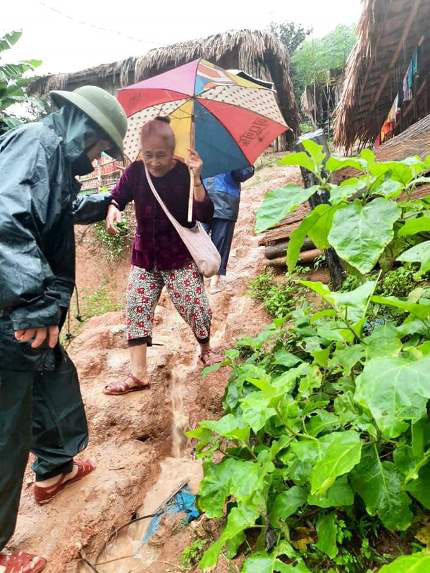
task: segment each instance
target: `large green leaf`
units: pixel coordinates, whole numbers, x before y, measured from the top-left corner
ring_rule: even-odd
[[[312,416],[307,424],[307,430],[310,435],[316,437],[320,434],[336,428],[340,425],[340,421],[338,417],[334,413],[323,410],[317,410],[314,416]]]
[[[338,365],[341,366],[345,374],[349,376],[354,366],[362,359],[365,354],[365,350],[364,346],[360,344],[355,344],[357,345],[348,346],[344,348],[337,348],[332,357],[330,362],[330,366],[334,367]]]
[[[303,139],[302,144],[308,154],[311,158],[315,166],[315,171],[319,172],[323,166],[324,161],[326,158],[326,154],[324,150],[323,146],[317,143],[311,139]]]
[[[210,517],[221,517],[224,515],[225,503],[230,496],[234,496],[238,501],[249,499],[259,492],[263,485],[264,476],[261,471],[261,466],[254,462],[229,458],[225,458],[220,463],[216,464],[209,463],[205,464],[205,474],[200,486],[199,495],[199,505],[206,514]]]
[[[386,527],[391,530],[406,530],[412,521],[413,515],[410,510],[410,498],[402,489],[402,478],[393,462],[381,461],[374,445],[366,445],[363,449],[361,461],[351,474],[351,483],[356,493],[358,493],[365,503],[369,515],[378,515]]]
[[[337,542],[337,534],[336,515],[333,511],[332,513],[323,515],[318,519],[316,527],[318,536],[318,541],[315,546],[332,559],[334,559],[338,553]]]
[[[299,486],[292,486],[291,488],[277,495],[273,503],[273,506],[270,515],[271,524],[275,527],[281,527],[283,522],[289,517],[297,512],[300,507],[306,503],[307,493],[305,489]]]
[[[407,164],[407,162],[393,161],[385,161],[379,162],[373,161],[375,162],[368,162],[369,168],[369,172],[374,176],[378,178],[384,176],[401,182],[405,186],[409,184],[415,176],[415,168]]]
[[[294,271],[298,260],[301,248],[302,247],[306,237],[311,233],[313,228],[315,227],[320,230],[319,221],[329,213],[331,213],[332,209],[328,204],[321,204],[311,211],[303,220],[297,229],[292,232],[289,238],[287,254],[287,259],[288,269],[290,273]],[[317,233],[312,233],[315,240]]]
[[[430,509],[430,465],[428,464],[420,470],[418,479],[411,481],[406,485],[406,490],[422,504],[426,509]]]
[[[314,466],[311,476],[311,495],[323,495],[335,482],[338,477],[350,472],[355,465],[360,462],[362,444],[359,434],[352,430],[341,432],[335,432],[326,435],[319,439],[320,452],[318,460]]]
[[[330,191],[330,202],[334,205],[343,202],[347,200],[354,195],[361,192],[368,186],[369,182],[368,177],[364,177],[360,178],[352,178],[347,180],[343,182],[338,186],[332,185]]]
[[[420,272],[422,274],[428,272],[430,269],[430,241],[424,241],[402,253],[397,259],[398,261],[414,263],[415,262],[421,263]]]
[[[286,368],[290,368],[295,366],[303,361],[300,358],[284,349],[282,349],[275,352],[273,356],[274,359],[273,362],[276,366],[277,365],[285,366]]]
[[[309,481],[313,468],[319,456],[319,445],[317,441],[313,440],[302,440],[291,443],[290,450],[289,449],[282,460],[288,465],[288,472],[291,479],[298,483],[303,485]]]
[[[306,189],[297,185],[289,184],[284,187],[270,191],[266,195],[262,204],[257,211],[256,224],[256,232],[260,233],[280,223],[285,217],[296,209],[300,205],[306,201],[315,193],[319,190],[319,186],[313,186]]]
[[[276,558],[276,554],[269,554],[265,552],[256,552],[249,557],[244,563],[241,573],[272,573],[276,572],[281,573],[310,573],[308,568],[304,564],[294,565],[286,564]]]
[[[279,165],[291,166],[295,166],[302,167],[310,171],[315,172],[315,165],[313,161],[309,155],[304,151],[299,152],[293,152],[288,154],[278,161]]]
[[[409,313],[421,319],[427,319],[430,315],[430,304],[426,304],[424,303],[420,304],[402,300],[396,297],[392,296],[387,297],[381,296],[372,296],[372,302],[383,305],[390,306],[394,307]]]
[[[377,198],[363,207],[358,201],[336,211],[328,238],[330,244],[336,251],[339,256],[363,274],[371,271],[386,247],[394,237],[393,226],[402,213],[400,207],[393,202],[382,198]]]
[[[423,216],[421,217],[407,220],[403,227],[400,230],[398,234],[401,237],[409,236],[424,232],[430,231],[430,216]]]
[[[247,441],[249,437],[249,425],[239,417],[231,414],[228,414],[216,421],[209,421],[205,420],[200,423],[200,427],[210,430],[226,438],[243,442]]]
[[[321,296],[327,302],[332,305],[343,318],[347,318],[350,322],[355,323],[364,318],[369,299],[376,287],[376,281],[368,281],[352,291],[346,292],[337,292],[331,291],[324,283],[313,281],[298,281],[303,285],[309,288]]]
[[[334,216],[338,208],[337,206],[332,206],[328,208],[330,209],[318,210],[319,215],[315,222],[315,224],[310,227],[308,231],[308,238],[314,243],[317,248],[322,250],[327,249],[330,247],[328,236],[333,223]],[[321,205],[322,207],[327,205]]]
[[[262,392],[252,392],[245,397],[241,402],[242,416],[243,420],[248,424],[255,433],[259,432],[270,418],[276,415],[276,410],[270,406],[271,402],[271,397],[265,397]]]
[[[15,44],[16,44],[21,37],[22,35],[22,31],[14,31],[7,33],[0,37],[0,52],[10,48]]]
[[[325,169],[330,173],[332,173],[338,170],[348,167],[356,169],[361,172],[365,171],[367,166],[367,162],[362,159],[358,158],[347,158],[331,156],[327,161],[325,165]]]
[[[406,556],[397,557],[391,564],[385,565],[380,569],[380,573],[428,573],[430,570],[430,555],[425,552]]]
[[[366,347],[365,345],[366,354],[368,359],[381,357],[396,356],[401,352],[402,345],[398,331],[392,324],[388,323],[382,325],[378,325],[369,337],[366,338]]]
[[[309,495],[307,501],[310,505],[314,505],[322,508],[341,507],[353,505],[354,499],[354,493],[348,482],[348,478],[344,475],[337,479],[334,484],[330,487],[324,495]]]
[[[358,403],[369,409],[381,431],[389,438],[397,437],[407,430],[410,422],[415,423],[426,415],[426,405],[430,395],[430,357],[427,356],[419,360],[413,361],[400,357],[378,358],[370,360],[357,380],[355,399]]]
[[[404,185],[400,182],[392,179],[388,179],[383,181],[379,186],[372,188],[373,193],[382,195],[388,199],[394,199],[400,197],[404,189]]]
[[[260,514],[259,509],[250,503],[246,504],[242,504],[232,509],[229,514],[227,519],[227,523],[219,539],[206,550],[199,565],[201,569],[205,570],[214,567],[224,546],[228,541],[237,537],[242,532],[254,525]]]

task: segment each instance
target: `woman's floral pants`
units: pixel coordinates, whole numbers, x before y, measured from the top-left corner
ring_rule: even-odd
[[[203,278],[193,261],[182,268],[173,270],[163,271],[157,270],[149,271],[133,265],[129,277],[127,297],[127,332],[129,344],[146,344],[151,347],[153,322],[155,309],[160,297],[163,288],[165,285],[170,298],[180,315],[191,328],[198,341],[204,343],[209,340],[212,315],[204,288]]]

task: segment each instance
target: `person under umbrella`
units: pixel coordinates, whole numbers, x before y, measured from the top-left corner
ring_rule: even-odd
[[[226,275],[228,262],[234,233],[235,225],[238,217],[240,201],[241,184],[252,177],[255,171],[253,166],[242,169],[235,170],[212,177],[204,179],[204,184],[214,204],[214,214],[211,222],[206,224],[205,227],[217,249],[221,256],[221,265],[218,274],[211,278],[211,290],[213,293],[217,292],[219,285],[220,277]]]

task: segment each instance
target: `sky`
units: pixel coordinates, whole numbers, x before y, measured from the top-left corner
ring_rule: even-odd
[[[318,37],[330,32],[339,24],[351,24],[358,21],[361,11],[361,0],[266,0],[259,2],[248,0],[159,0],[122,0],[110,3],[106,0],[9,0],[1,15],[0,32],[22,29],[23,35],[19,42],[7,55],[8,62],[23,59],[39,59],[44,62],[38,73],[70,72],[132,56],[143,55],[152,48],[203,37],[226,30],[247,28],[260,29],[267,27],[270,22],[294,21],[313,28],[313,35]]]

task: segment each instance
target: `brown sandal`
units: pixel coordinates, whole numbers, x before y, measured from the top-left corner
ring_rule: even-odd
[[[103,391],[107,395],[112,395],[114,396],[126,394],[132,392],[144,390],[150,388],[150,383],[141,381],[137,378],[131,374],[129,374],[128,378],[122,382],[114,383],[105,386]],[[135,384],[131,386],[127,381],[130,377]]]
[[[78,467],[77,473],[73,479],[65,481],[66,474],[62,474],[58,482],[51,486],[45,487],[37,486],[37,482],[33,487],[34,497],[38,505],[44,505],[50,501],[65,487],[78,481],[90,473],[95,469],[95,465],[89,460],[74,461],[74,466]]]
[[[0,567],[3,573],[40,573],[45,568],[47,561],[42,558],[20,551],[9,555],[5,554],[0,554]]]

